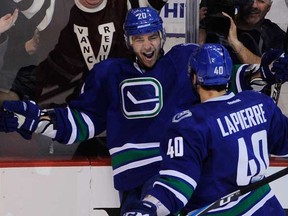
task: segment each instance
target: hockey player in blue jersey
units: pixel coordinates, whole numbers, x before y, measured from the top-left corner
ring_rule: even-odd
[[[227,90],[231,74],[232,62],[227,50],[221,45],[204,44],[191,55],[191,71],[192,81],[200,96],[201,104],[195,105],[190,109],[180,112],[174,116],[160,146],[163,159],[160,169],[160,174],[153,184],[153,188],[146,195],[143,201],[131,208],[124,216],[141,215],[167,215],[167,212],[161,212],[160,206],[172,213],[178,213],[184,206],[189,211],[201,208],[238,189],[264,178],[269,164],[269,154],[280,155],[288,154],[288,119],[283,114],[271,98],[261,93],[253,91],[244,91],[236,95]],[[212,210],[204,215],[257,216],[286,215],[268,184],[240,197],[238,201],[233,201],[228,204]]]
[[[91,138],[107,130],[107,143],[112,160],[113,175],[115,188],[120,192],[121,208],[123,212],[130,208],[129,205],[142,199],[144,194],[151,189],[154,178],[158,175],[160,163],[162,159],[159,148],[162,135],[168,120],[172,118],[175,113],[188,108],[189,104],[199,102],[198,96],[193,88],[188,75],[188,64],[191,53],[200,46],[193,44],[187,44],[177,45],[164,55],[162,50],[165,39],[165,34],[162,24],[162,19],[156,11],[148,7],[132,9],[127,15],[124,27],[127,44],[134,52],[136,57],[134,62],[127,59],[108,59],[94,66],[86,80],[83,86],[81,95],[76,99],[70,102],[67,107],[60,107],[49,110],[41,110],[38,105],[31,101],[5,101],[2,106],[5,110],[16,113],[19,119],[16,123],[16,118],[5,112],[0,112],[0,130],[8,132],[15,130],[28,140],[33,132],[39,133],[65,144],[69,144]],[[268,68],[264,73],[272,73]]]
[[[128,47],[133,50],[136,56],[136,62],[126,59],[108,59],[95,65],[89,74],[79,97],[64,108],[55,108],[48,112],[41,110],[34,102],[24,101],[4,102],[3,107],[7,110],[16,112],[26,117],[23,124],[17,130],[22,136],[29,139],[33,130],[47,136],[62,143],[69,144],[91,138],[107,130],[107,143],[112,160],[114,183],[115,188],[120,191],[122,208],[125,208],[125,200],[129,203],[136,198],[140,199],[141,191],[146,189],[149,179],[157,174],[159,169],[159,164],[162,158],[159,149],[160,138],[167,121],[176,113],[192,102],[198,102],[197,94],[191,94],[192,86],[188,78],[187,68],[190,54],[199,45],[193,44],[176,46],[163,57],[163,47],[165,40],[165,34],[162,24],[162,20],[157,11],[149,7],[144,7],[132,10],[128,13],[124,28]],[[16,123],[12,120],[6,123],[14,127]],[[5,130],[9,132],[12,128]]]

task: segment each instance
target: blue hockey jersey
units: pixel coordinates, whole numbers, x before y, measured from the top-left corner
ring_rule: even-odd
[[[83,88],[82,94],[75,100],[70,103],[67,108],[55,108],[57,123],[57,133],[55,139],[62,143],[72,143],[84,140],[95,136],[106,130],[107,136],[107,143],[112,159],[112,164],[115,188],[120,191],[129,190],[143,184],[149,178],[159,173],[159,164],[162,159],[159,148],[161,136],[167,123],[173,116],[173,115],[189,105],[196,102],[198,98],[194,92],[188,74],[188,62],[191,52],[199,46],[192,44],[184,44],[175,46],[165,55],[159,59],[157,63],[153,68],[146,71],[141,70],[136,63],[126,59],[110,59],[96,64],[89,74]]]
[[[253,182],[259,181],[265,176],[269,163],[269,154],[280,155],[288,154],[288,120],[273,101],[266,95],[252,91],[244,91],[236,95],[229,93],[223,96],[209,100],[202,104],[196,105],[190,109],[181,112],[175,115],[163,141],[160,146],[162,151],[163,161],[160,170],[160,178],[155,181],[153,190],[149,193],[158,199],[172,212],[178,212],[185,204],[188,211],[203,207],[236,190]],[[242,196],[237,200],[217,209],[212,210],[206,215],[240,215],[262,215],[286,215],[268,184],[258,189]]]

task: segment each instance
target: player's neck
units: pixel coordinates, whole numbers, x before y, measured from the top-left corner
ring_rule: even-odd
[[[202,88],[200,88],[199,91],[201,103],[202,103],[210,99],[222,96],[226,94],[226,90],[219,91],[213,90],[206,90]]]

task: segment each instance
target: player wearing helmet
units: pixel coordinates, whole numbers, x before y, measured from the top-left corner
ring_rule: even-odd
[[[148,191],[152,189],[153,183],[159,172],[159,168],[162,157],[160,153],[160,140],[167,122],[176,113],[199,101],[188,75],[188,64],[190,55],[200,47],[195,44],[183,44],[174,46],[167,54],[162,55],[162,49],[165,37],[162,20],[158,13],[149,6],[128,11],[124,27],[128,46],[132,49],[136,56],[136,60],[132,61],[128,59],[108,59],[97,64],[90,72],[82,89],[82,94],[76,99],[70,102],[67,107],[63,108],[58,107],[50,110],[42,110],[32,101],[4,101],[3,105],[4,109],[16,113],[20,119],[17,125],[9,113],[0,112],[0,130],[8,132],[17,130],[24,138],[30,139],[32,132],[39,133],[65,144],[69,144],[91,138],[107,130],[107,143],[112,160],[113,175],[115,188],[120,192],[122,214],[134,204],[139,202]],[[166,205],[158,206],[163,215],[175,211]]]
[[[164,56],[162,49],[165,39],[162,20],[157,11],[148,6],[132,10],[128,13],[124,27],[128,46],[134,52],[136,57],[135,62],[129,59],[111,58],[96,64],[90,72],[84,84],[82,91],[78,98],[70,102],[66,108],[55,108],[47,112],[39,109],[38,105],[29,101],[5,101],[3,107],[10,111],[14,111],[26,117],[23,124],[16,130],[26,139],[31,138],[31,133],[35,131],[56,140],[61,143],[69,144],[91,138],[107,130],[107,143],[112,160],[114,180],[114,186],[121,194],[121,208],[126,209],[126,203],[137,202],[142,198],[141,193],[152,187],[149,183],[154,176],[158,174],[159,166],[161,159],[159,148],[160,138],[167,120],[180,110],[184,108],[189,104],[198,102],[198,97],[192,93],[192,86],[188,76],[188,64],[190,53],[199,46],[194,44],[176,46]],[[16,122],[12,120],[6,123],[13,128]],[[7,129],[1,131],[12,131]]]
[[[81,87],[80,85],[84,82],[86,76],[95,64],[108,58],[126,58],[131,57],[131,53],[127,48],[125,44],[123,26],[128,9],[146,5],[149,5],[158,11],[160,11],[168,0],[74,0],[75,4],[70,11],[69,20],[66,26],[62,29],[57,43],[54,48],[45,59],[36,66],[30,63],[24,62],[12,84],[12,79],[10,85],[5,84],[7,92],[0,92],[0,105],[4,99],[19,99],[28,98],[42,104],[47,102],[57,95],[64,93],[63,96],[57,97],[58,103],[63,103],[78,95]],[[76,87],[74,93],[66,98],[67,94],[66,90]],[[46,87],[51,90],[51,87],[57,87],[55,91],[43,91]],[[13,66],[13,61],[6,61]],[[30,5],[34,1],[27,1]]]
[[[126,43],[128,48],[132,48],[136,56],[136,60],[139,65],[143,68],[149,68],[153,67],[158,59],[163,53],[163,48],[165,41],[165,32],[162,25],[163,21],[156,11],[151,8],[140,9],[143,11],[139,14],[139,10],[135,10],[130,13],[128,13],[124,28],[125,30],[125,37]]]
[[[192,53],[190,64],[192,81],[200,95],[201,103],[179,113],[174,116],[162,141],[160,146],[163,158],[160,169],[160,175],[153,184],[153,188],[146,195],[143,201],[132,207],[124,216],[135,215],[168,215],[163,209],[168,209],[170,214],[179,212],[185,205],[188,212],[208,205],[222,197],[231,193],[241,187],[260,180],[265,176],[269,163],[269,154],[284,155],[288,153],[288,120],[281,112],[270,97],[254,91],[245,91],[236,95],[226,90],[231,76],[232,62],[227,50],[221,45],[205,44]],[[208,213],[204,215],[231,215],[235,216],[246,215],[260,216],[281,215],[286,215],[283,209],[268,185],[266,185],[243,196],[238,200],[214,209],[212,213]]]
[[[189,67],[190,72],[194,74],[197,71],[195,83],[204,86],[216,86],[227,85],[229,80],[230,80],[230,76],[232,68],[232,62],[229,53],[222,46],[218,46],[213,44],[205,44],[200,51],[197,49],[193,52],[197,52],[197,58],[194,57],[196,54],[192,53],[190,63],[190,69]],[[206,71],[212,72],[214,73],[209,73]]]

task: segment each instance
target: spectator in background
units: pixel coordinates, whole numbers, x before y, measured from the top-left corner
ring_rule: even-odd
[[[10,0],[6,1],[0,1],[0,13],[3,14],[14,12],[15,8],[19,11],[17,20],[14,22],[15,26],[7,32],[8,36],[8,48],[5,55],[3,69],[16,73],[20,67],[27,65],[32,64],[36,62],[33,56],[38,48],[39,40],[39,32],[37,31],[37,27],[46,14],[46,10],[49,6],[48,2],[44,5],[37,11],[30,11],[31,2],[26,0],[20,1],[14,1]],[[13,59],[13,61],[10,60]]]
[[[13,1],[11,0],[7,1],[0,1],[0,14],[5,14],[17,10],[18,16],[14,23],[14,27],[7,31],[7,48],[4,56],[3,57],[3,65],[1,69],[1,91],[5,92],[4,95],[8,94],[7,97],[13,97],[14,94],[9,92],[10,89],[18,71],[22,67],[28,65],[35,64],[37,61],[35,54],[38,48],[40,37],[39,33],[40,25],[43,26],[44,21],[48,21],[47,20],[46,8],[48,10],[50,6],[50,1],[41,2],[36,1],[32,3],[31,1]],[[51,16],[54,14],[52,9]]]
[[[230,21],[230,27],[228,35],[214,34],[210,31],[206,36],[206,32],[200,29],[200,33],[199,37],[200,39],[199,43],[219,42],[226,46],[232,58],[234,64],[245,63],[249,64],[260,63],[261,57],[262,54],[272,48],[283,49],[285,33],[279,26],[270,20],[265,18],[272,6],[272,0],[247,0],[245,1],[239,1],[238,5],[233,5],[233,7],[237,8],[238,12],[234,18],[233,14],[227,12],[219,15],[220,16],[226,16]],[[203,19],[209,12],[209,8],[206,7],[211,0],[202,0],[203,9],[200,9]],[[223,12],[225,12],[225,8],[223,5]],[[203,28],[208,27],[204,25]],[[207,5],[204,5],[206,1]]]
[[[15,23],[18,17],[18,9],[15,9],[13,13],[9,13],[5,15],[0,18],[0,74],[3,65],[3,61],[4,55],[6,51],[7,47],[8,38],[6,34],[4,34],[5,32],[15,25]],[[3,77],[1,74],[1,78],[3,79]],[[0,87],[1,89],[1,85]]]
[[[13,26],[14,26],[16,21],[18,17],[18,9],[15,9],[13,13],[9,13],[1,17],[0,18],[0,35],[8,30]]]

